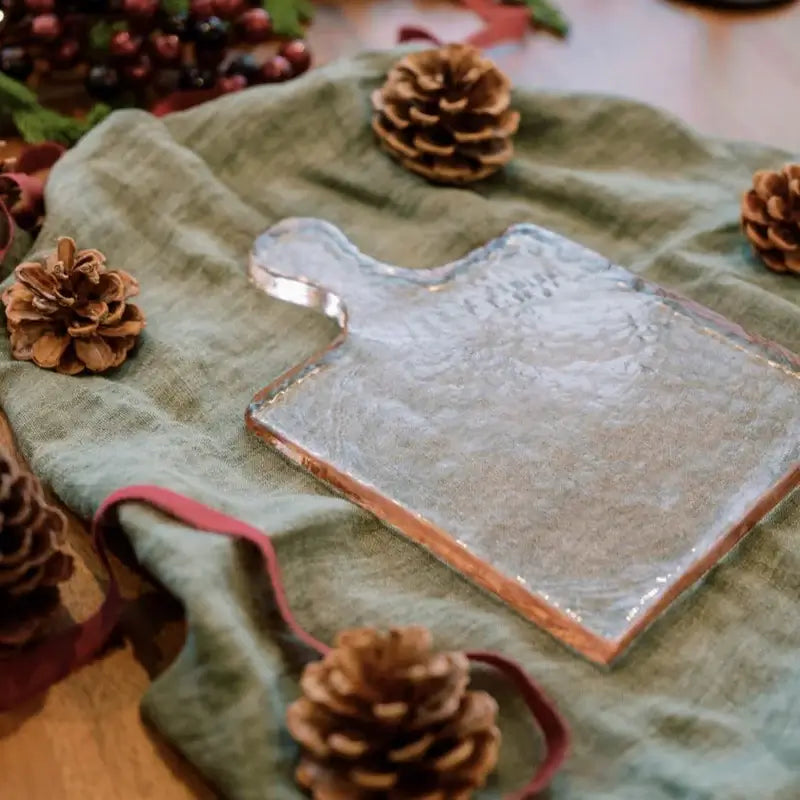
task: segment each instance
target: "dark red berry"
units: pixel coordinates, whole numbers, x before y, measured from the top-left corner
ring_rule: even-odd
[[[220,71],[219,68],[225,57],[225,50],[197,50],[195,62],[198,67],[203,70],[210,70],[216,73]]]
[[[245,0],[213,0],[214,13],[219,17],[226,20],[231,20],[236,18],[246,11],[247,7]]]
[[[55,0],[25,0],[25,7],[31,14],[43,14],[54,11],[55,6]]]
[[[225,76],[243,76],[249,85],[254,85],[261,82],[261,64],[251,53],[244,53],[238,55],[230,61],[225,69]]]
[[[124,0],[123,5],[123,11],[130,16],[135,18],[146,19],[152,18],[158,10],[159,4],[159,0]]]
[[[214,4],[213,0],[191,0],[190,7],[190,12],[191,16],[197,19],[203,19],[214,15]]]
[[[197,90],[214,88],[216,77],[210,70],[204,70],[194,66],[185,65],[181,70],[178,85],[180,90]]]
[[[15,80],[23,82],[30,76],[34,68],[34,63],[32,58],[22,47],[14,46],[10,46],[0,49],[0,72]]]
[[[132,34],[128,31],[118,31],[112,35],[109,46],[109,50],[110,54],[119,60],[129,60],[134,58],[139,54],[142,44],[142,39]]]
[[[79,40],[83,40],[87,29],[91,26],[87,19],[87,15],[83,14],[69,12],[60,16],[61,18],[63,31],[62,35],[68,38],[75,38]]]
[[[148,84],[152,76],[152,66],[149,58],[145,54],[136,61],[125,66],[122,71],[124,81],[129,86],[138,88]]]
[[[247,87],[248,82],[244,76],[240,74],[236,74],[234,75],[226,76],[219,79],[218,84],[224,93],[230,93],[242,90]]]
[[[62,40],[51,56],[53,66],[63,69],[67,69],[73,66],[79,61],[81,53],[81,46],[78,40],[69,38]]]
[[[287,59],[280,55],[275,55],[264,63],[262,67],[262,80],[266,83],[274,83],[286,81],[293,76],[292,66]]]
[[[117,95],[120,87],[120,79],[119,74],[115,68],[104,65],[95,65],[90,70],[86,79],[86,88],[89,94],[98,99],[106,101],[111,100]]]
[[[221,51],[225,49],[228,38],[227,26],[222,20],[215,16],[212,16],[205,19],[200,19],[194,22],[192,26],[192,38],[195,43],[196,50],[215,51]]]
[[[153,59],[157,64],[164,66],[174,65],[179,63],[181,58],[181,43],[179,37],[174,34],[155,34],[150,41],[150,48]]]
[[[62,25],[60,19],[54,14],[40,14],[32,19],[31,24],[31,34],[36,38],[45,42],[53,42],[58,39],[62,32]]]
[[[278,53],[283,57],[291,64],[294,75],[298,75],[308,70],[311,64],[311,53],[305,40],[294,40],[281,45]]]
[[[265,41],[270,37],[272,30],[272,24],[270,16],[264,8],[253,8],[244,12],[237,20],[237,25],[244,40],[251,43],[259,43]]]

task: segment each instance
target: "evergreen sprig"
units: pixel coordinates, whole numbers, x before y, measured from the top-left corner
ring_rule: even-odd
[[[513,5],[525,5],[529,10],[532,24],[550,31],[558,36],[565,37],[569,32],[569,22],[561,10],[549,0],[503,0]]]
[[[273,30],[277,35],[294,38],[301,38],[304,34],[304,28],[303,23],[309,22],[314,16],[314,6],[311,0],[262,0],[263,7],[269,14],[272,21]]]
[[[23,139],[29,143],[38,143],[46,141],[54,141],[68,146],[73,144],[91,128],[107,116],[111,109],[103,104],[96,104],[84,119],[73,118],[43,107],[38,101],[35,94],[22,84],[0,73],[0,117],[8,117]]]

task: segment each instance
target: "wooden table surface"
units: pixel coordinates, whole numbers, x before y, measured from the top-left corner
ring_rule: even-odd
[[[568,42],[541,34],[529,35],[525,43],[502,45],[491,54],[519,86],[622,94],[666,108],[702,131],[732,138],[756,139],[800,152],[800,109],[795,101],[800,80],[800,4],[769,13],[729,13],[702,11],[667,0],[559,0],[574,25]],[[167,666],[181,648],[183,625],[178,605],[120,564],[123,586],[131,601],[123,622],[120,640],[107,654],[26,707],[0,715],[0,796],[5,800],[115,800],[209,798],[217,796],[188,763],[142,722],[137,705],[150,680]],[[397,27],[407,24],[423,25],[444,40],[460,40],[480,26],[473,16],[452,3],[403,0],[349,0],[343,4],[321,5],[309,36],[318,64],[366,48],[382,49],[394,44]],[[102,574],[88,546],[85,525],[71,517],[69,543],[78,556],[78,573],[65,589],[65,603],[74,616],[84,616],[98,603]],[[0,443],[11,444],[13,435],[0,417]]]

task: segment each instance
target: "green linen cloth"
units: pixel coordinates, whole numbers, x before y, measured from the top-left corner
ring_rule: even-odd
[[[269,531],[275,540],[292,604],[302,625],[327,642],[341,627],[426,623],[444,648],[495,649],[521,661],[557,701],[574,731],[574,752],[550,791],[554,799],[658,800],[662,798],[791,800],[800,796],[800,500],[793,496],[751,534],[734,555],[659,620],[611,673],[594,667],[415,546],[290,465],[244,428],[243,413],[253,393],[332,336],[331,324],[307,311],[267,298],[247,283],[246,260],[252,239],[268,226],[287,216],[319,216],[341,227],[364,252],[405,266],[429,266],[455,259],[517,222],[529,221],[567,235],[640,274],[686,293],[765,337],[800,350],[800,280],[772,275],[755,261],[738,229],[738,198],[756,168],[777,166],[791,158],[778,149],[706,139],[659,111],[624,99],[518,92],[514,99],[523,116],[515,160],[503,173],[471,189],[437,188],[404,171],[377,149],[369,125],[369,95],[398,53],[366,54],[284,85],[250,90],[162,120],[134,111],[115,113],[58,163],[47,188],[48,217],[37,248],[50,248],[58,234],[70,234],[138,277],[148,324],[138,353],[112,375],[66,377],[10,360],[6,338],[0,340],[0,399],[31,465],[78,514],[89,516],[108,492],[130,483],[154,483],[180,491]],[[191,532],[146,509],[127,506],[120,518],[141,562],[186,605],[189,635],[178,660],[156,679],[142,702],[145,715],[227,796],[239,800],[299,798],[291,776],[296,752],[282,722],[287,703],[294,698],[303,654],[276,620],[266,582],[251,555],[216,537]],[[494,675],[477,676],[501,698],[504,744],[499,771],[481,797],[496,798],[521,785],[539,755],[537,739],[523,707]]]

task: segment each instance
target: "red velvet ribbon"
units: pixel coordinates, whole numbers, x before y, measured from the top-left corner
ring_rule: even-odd
[[[52,636],[36,646],[0,662],[0,711],[9,709],[30,699],[78,668],[91,661],[108,639],[120,617],[122,602],[119,588],[109,562],[105,542],[106,533],[117,524],[116,509],[121,503],[134,501],[145,504],[196,530],[251,542],[262,554],[280,615],[293,635],[322,656],[331,649],[303,629],[294,616],[287,599],[275,550],[269,537],[263,532],[243,522],[169,490],[153,486],[132,486],[116,491],[105,499],[96,512],[93,522],[93,544],[103,566],[109,574],[109,582],[105,598],[98,610],[88,619]],[[544,736],[546,755],[527,784],[506,800],[526,800],[546,788],[565,759],[569,743],[569,731],[554,705],[519,664],[497,653],[476,651],[466,653],[472,661],[489,665],[503,672],[521,694]]]
[[[13,164],[14,171],[0,173],[0,196],[10,194],[11,188],[20,196],[10,209],[0,198],[0,262],[4,258],[13,243],[14,231],[17,226],[29,229],[35,228],[44,212],[44,186],[48,172],[65,151],[65,147],[55,142],[47,142],[26,147]]]
[[[504,41],[515,41],[523,38],[530,24],[530,15],[528,9],[524,6],[505,5],[495,0],[459,0],[459,2],[482,19],[485,24],[481,30],[467,38],[468,43],[480,48],[487,48]],[[405,26],[398,31],[398,39],[400,43],[417,40],[427,41],[438,46],[443,44],[441,40],[424,28],[413,26]]]
[[[174,112],[183,111],[211,100],[215,99],[225,93],[219,86],[212,89],[176,91],[159,100],[149,108],[150,113],[157,117],[162,117]]]
[[[13,242],[15,224],[12,215],[4,203],[0,199],[0,263],[4,259]]]

